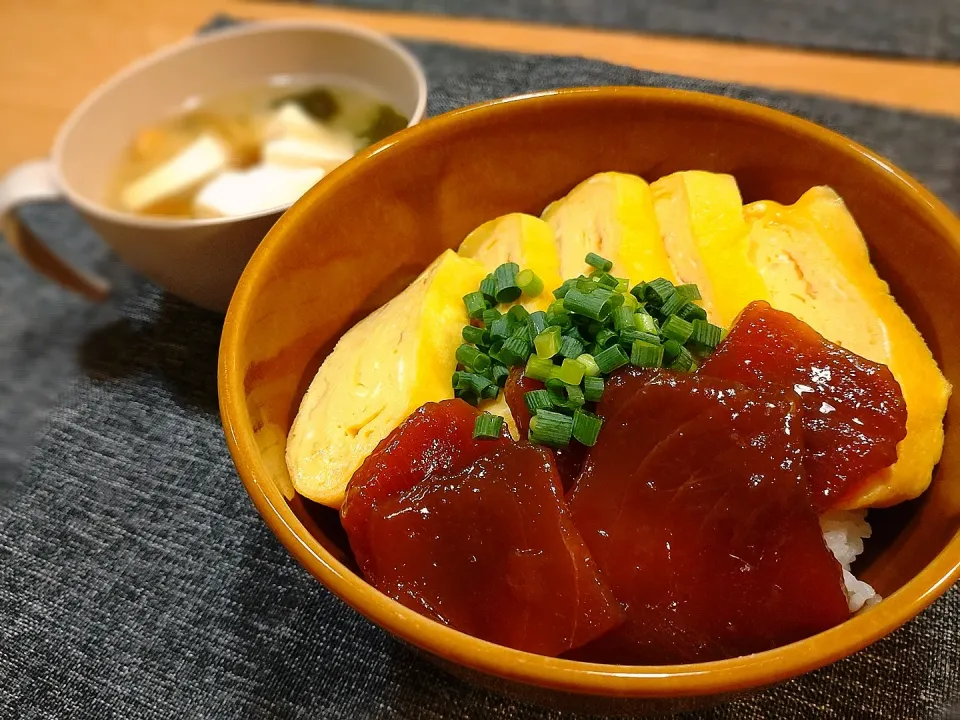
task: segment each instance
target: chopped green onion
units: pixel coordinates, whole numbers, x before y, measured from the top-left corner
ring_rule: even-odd
[[[590,402],[598,402],[602,397],[604,390],[604,380],[600,377],[596,377],[586,376],[583,382],[585,399]]]
[[[687,301],[687,300],[678,293],[674,292],[664,302],[659,309],[660,313],[665,317],[675,314]]]
[[[562,338],[559,350],[559,354],[565,358],[576,359],[583,351],[583,343],[574,337],[567,335]]]
[[[524,375],[533,379],[545,382],[552,377],[555,366],[551,360],[547,359],[543,359],[534,354],[530,354],[524,371]]]
[[[644,293],[644,299],[648,302],[658,307],[662,305],[675,291],[674,285],[664,278],[658,278],[645,284]]]
[[[696,319],[703,320],[707,320],[707,314],[705,310],[691,301],[686,301],[679,309],[676,313],[679,317],[691,322]]]
[[[600,375],[600,369],[592,355],[585,353],[578,356],[577,360],[584,368],[584,374],[585,378],[592,378]]]
[[[637,330],[647,333],[656,334],[660,331],[656,320],[650,315],[644,312],[636,312],[633,319]]]
[[[578,408],[574,413],[572,424],[572,437],[582,444],[588,447],[592,447],[596,442],[603,422],[601,418],[594,414]]]
[[[516,276],[519,271],[519,266],[515,263],[509,262],[502,264],[495,269],[493,274],[496,284],[496,300],[500,303],[508,303],[516,300],[521,296],[521,291],[516,282]]]
[[[624,300],[623,306],[628,308],[632,311],[636,311],[639,305],[638,301],[631,293],[627,292],[623,292],[617,291],[623,296]]]
[[[631,350],[630,363],[635,366],[640,367],[660,367],[662,363],[664,351],[663,346],[638,340],[633,343]]]
[[[618,343],[601,351],[594,358],[601,371],[602,374],[606,375],[628,363],[629,359]]]
[[[469,325],[463,327],[461,334],[464,341],[479,346],[487,346],[490,342],[490,334],[486,329]]]
[[[607,348],[616,344],[619,340],[618,335],[608,328],[602,328],[597,334],[595,338],[595,343],[601,348]]]
[[[505,365],[498,363],[493,363],[490,369],[490,379],[500,387],[504,387],[506,381],[509,375],[509,370]]]
[[[575,327],[583,327],[589,334],[589,327],[594,321],[585,316],[574,313],[569,313],[570,320]]]
[[[532,342],[535,337],[547,327],[547,316],[545,312],[539,310],[530,314],[526,321],[529,336]]]
[[[547,312],[547,322],[548,326],[553,326],[561,328],[568,328],[573,324],[569,313],[563,312]]]
[[[573,326],[563,330],[564,337],[570,337],[584,344],[589,342],[584,334],[579,327]],[[589,330],[587,327],[586,331],[589,336]]]
[[[621,345],[630,348],[635,341],[641,341],[657,345],[661,344],[661,339],[659,335],[652,333],[643,332],[635,329],[627,329],[620,333],[619,340]]]
[[[627,328],[634,329],[633,311],[629,308],[625,306],[621,306],[612,313],[613,324],[616,331],[620,332]]]
[[[564,407],[568,409],[576,409],[582,407],[585,403],[585,397],[582,389],[579,384],[575,384],[566,386],[567,400]]]
[[[578,279],[568,279],[563,282],[559,288],[553,290],[553,294],[556,299],[560,299],[564,298],[567,292],[575,287],[576,287]]]
[[[526,323],[526,321],[529,316],[529,312],[521,305],[514,305],[507,311],[507,315],[516,322],[522,323]]]
[[[505,340],[512,335],[512,325],[508,316],[504,315],[495,319],[490,328],[491,340],[498,339]]]
[[[558,378],[552,378],[546,382],[546,389],[550,395],[552,404],[559,408],[572,410],[582,406],[585,402],[585,398],[579,384],[569,384],[564,382]]]
[[[572,323],[568,312],[563,308],[564,299],[556,299],[548,308],[546,314],[546,319],[547,325],[556,326],[563,328],[569,327]]]
[[[453,374],[453,386],[455,390],[462,390],[471,391],[480,394],[486,388],[490,386],[496,387],[489,379],[480,374],[460,371]]]
[[[539,409],[549,409],[553,407],[550,393],[545,389],[538,389],[524,393],[524,402],[530,414],[534,416]]]
[[[675,286],[676,293],[682,297],[685,301],[701,300],[702,297],[698,287],[696,284],[683,284]]]
[[[636,300],[641,303],[645,302],[645,290],[647,283],[645,282],[640,282],[630,290],[630,294],[634,296]]]
[[[629,282],[629,278],[617,277],[615,279],[617,283],[614,289],[616,293],[623,294],[628,294]]]
[[[504,363],[500,357],[500,352],[502,349],[504,342],[504,338],[492,338],[489,346],[486,351],[489,356],[494,360],[502,364]]]
[[[602,273],[597,276],[596,281],[598,285],[616,291],[618,284],[618,280],[607,273]]]
[[[476,291],[463,296],[463,301],[467,311],[468,317],[475,319],[482,317],[485,310],[488,309],[488,304],[482,292]]]
[[[488,328],[490,328],[495,320],[501,317],[500,311],[496,308],[488,308],[483,312],[482,317],[483,324]]]
[[[613,268],[613,263],[599,255],[589,251],[585,258],[585,263],[590,266],[602,272],[608,272]]]
[[[554,371],[554,376],[562,380],[569,385],[579,385],[583,378],[585,373],[584,366],[575,359],[565,358],[562,362],[561,366]]]
[[[678,355],[669,366],[672,369],[683,371],[689,371],[695,369],[695,362],[689,350],[682,346]]]
[[[605,323],[598,321],[592,321],[585,326],[584,331],[587,337],[595,337],[600,331],[606,327]]]
[[[476,417],[473,433],[473,439],[497,439],[500,435],[504,420],[501,416],[485,412]]]
[[[526,337],[526,329],[523,327],[523,337],[516,335],[509,338],[505,341],[499,353],[500,358],[507,366],[524,365],[531,353],[531,347]]]
[[[516,284],[521,290],[523,294],[529,297],[538,297],[542,292],[544,287],[543,282],[531,269],[525,269],[516,274]]]
[[[481,392],[480,397],[484,399],[495,399],[498,394],[500,389],[498,385],[492,382],[483,388]]]
[[[614,295],[609,289],[599,287],[588,294],[575,289],[568,292],[564,298],[564,307],[568,312],[575,313],[594,320],[605,320],[613,308],[612,301]]]
[[[564,447],[568,445],[572,435],[572,418],[556,411],[541,409],[531,418],[530,424],[529,437],[533,442],[554,447]]]
[[[536,336],[534,340],[534,344],[537,356],[542,359],[547,359],[551,358],[559,352],[561,343],[561,328],[554,326],[550,326]]]
[[[690,341],[705,348],[714,349],[720,342],[722,335],[722,328],[700,319],[696,319],[692,321],[692,331]]]
[[[589,294],[599,287],[598,283],[594,279],[586,278],[581,276],[581,277],[577,279],[574,289],[576,289],[583,293]]]
[[[680,353],[682,347],[675,339],[668,339],[663,343],[664,359],[664,363],[671,363]]]
[[[480,291],[485,297],[490,305],[496,305],[496,283],[493,274],[489,274],[480,282]]]
[[[458,363],[473,371],[482,372],[490,367],[490,357],[472,345],[466,344],[461,344],[456,351],[456,359]]]
[[[693,328],[691,323],[675,315],[673,315],[665,320],[660,330],[660,334],[667,338],[675,340],[681,345],[687,342],[692,333]]]
[[[465,390],[464,391],[456,390],[454,393],[455,398],[461,399],[473,406],[477,406],[480,397],[475,393],[471,391]]]

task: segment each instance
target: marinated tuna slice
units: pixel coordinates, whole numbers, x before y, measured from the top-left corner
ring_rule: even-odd
[[[479,411],[462,400],[455,399],[434,403],[427,403],[412,413],[379,444],[353,475],[348,485],[341,511],[341,522],[347,533],[358,565],[368,579],[376,577],[366,538],[367,526],[372,508],[378,501],[411,488],[436,473],[447,474],[457,471],[470,464],[480,456],[498,446],[511,443],[504,428],[502,440],[473,440],[473,429]]]
[[[873,474],[893,464],[897,459],[897,445],[906,435],[907,410],[899,384],[886,366],[870,361],[826,340],[808,325],[788,313],[774,309],[766,302],[753,302],[745,308],[725,341],[701,366],[699,373],[734,381],[756,389],[770,383],[794,389],[801,399],[807,476],[817,507],[822,510],[844,505],[844,499],[858,493]]]
[[[504,395],[517,428],[520,441],[526,440],[529,428],[530,414],[524,399],[525,393],[545,387],[542,382],[524,376],[522,367],[511,368],[504,390]],[[568,447],[552,449],[558,473],[565,490],[570,489],[580,473],[586,456],[587,447],[577,443],[571,443]]]
[[[540,381],[525,376],[523,367],[512,367],[510,371],[504,389],[504,395],[520,435],[520,439],[526,439],[529,429],[530,413],[525,403],[524,396],[527,392],[544,388],[544,384]]]
[[[626,623],[576,654],[580,659],[637,664],[668,664],[717,660],[766,650],[824,631],[849,617],[841,567],[826,547],[804,477],[801,439],[796,430],[798,408],[792,393],[774,388],[756,391],[721,379],[663,372],[623,373],[608,385],[598,410],[605,418],[604,428],[568,501],[573,518],[607,582],[626,611]]]
[[[375,504],[369,524],[370,551],[376,560],[375,586],[382,592],[418,612],[468,634],[520,650],[554,656],[595,639],[622,621],[622,610],[598,576],[595,565],[566,508],[549,452],[527,444],[504,444],[457,473],[435,473],[419,485]]]

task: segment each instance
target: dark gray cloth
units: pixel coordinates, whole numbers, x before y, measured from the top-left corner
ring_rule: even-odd
[[[346,608],[296,565],[258,518],[232,467],[218,422],[215,372],[221,319],[170,297],[150,285],[131,283],[136,291],[115,316],[90,316],[72,302],[39,307],[3,303],[3,313],[37,314],[33,322],[84,323],[82,374],[59,401],[32,454],[11,502],[0,508],[0,718],[519,718],[527,720],[570,717],[512,702],[449,678]],[[477,100],[548,87],[618,83],[696,88],[740,96],[798,112],[856,137],[916,173],[955,207],[960,207],[960,125],[946,120],[646,73],[579,59],[521,57],[432,45],[413,46],[429,71],[433,114]],[[960,691],[960,592],[954,590],[905,628],[850,659],[747,700],[693,716],[703,718],[937,718]],[[66,239],[76,239],[82,227],[74,221],[58,229]],[[0,278],[14,271],[0,261]],[[66,376],[68,363],[62,359],[55,366]],[[22,383],[36,382],[25,369]],[[39,316],[59,312],[56,322]],[[35,210],[46,218],[50,207]]]
[[[71,261],[108,279],[113,284],[113,295],[107,303],[93,305],[52,283],[46,282],[30,269],[6,243],[0,242],[0,405],[0,500],[9,488],[58,395],[68,387],[84,364],[84,347],[95,339],[95,330],[117,319],[121,303],[132,294],[139,282],[135,273],[121,264],[90,228],[83,223],[73,209],[63,203],[46,203],[24,207],[20,218],[39,236],[49,240],[56,250]]]
[[[955,0],[734,0],[483,0],[297,0],[306,3],[347,6],[363,9],[433,13],[643,32],[872,54],[950,60],[960,60],[960,3]]]

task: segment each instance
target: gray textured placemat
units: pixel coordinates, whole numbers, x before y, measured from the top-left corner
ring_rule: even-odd
[[[43,203],[22,208],[21,217],[39,236],[49,240],[52,246],[65,257],[109,280],[113,287],[113,295],[107,303],[92,304],[36,276],[0,237],[0,502],[8,490],[56,399],[76,377],[85,364],[84,353],[96,340],[96,331],[119,318],[121,304],[134,293],[140,282],[135,273],[121,264],[90,228],[83,223],[73,209],[62,203]]]
[[[132,294],[122,307],[89,311],[73,303],[13,304],[5,294],[1,308],[23,327],[59,312],[51,326],[88,323],[82,342],[83,373],[60,400],[30,458],[12,501],[0,509],[0,718],[521,718],[527,720],[568,717],[512,702],[455,681],[412,654],[336,600],[294,563],[257,517],[230,463],[217,417],[215,372],[221,320],[126,276]],[[436,45],[414,46],[430,74],[432,115],[480,99],[551,87],[594,84],[667,85],[721,92],[792,110],[850,134],[913,171],[955,208],[960,206],[960,125],[946,120],[647,73],[579,59],[502,55]],[[905,628],[854,657],[756,697],[696,716],[703,718],[936,718],[960,692],[960,592],[954,590]],[[65,377],[70,366],[36,336],[35,347]],[[36,208],[32,222],[51,222],[60,209]],[[58,232],[75,240],[82,227],[71,217]],[[15,268],[0,254],[0,286]],[[34,383],[27,368],[22,383]]]
[[[364,9],[433,13],[675,35],[860,53],[960,61],[960,2],[954,0],[761,0],[294,0],[303,3],[345,6]]]

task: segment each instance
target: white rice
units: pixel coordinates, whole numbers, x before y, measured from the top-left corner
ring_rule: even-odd
[[[848,602],[851,613],[855,612],[864,607],[878,603],[881,599],[870,585],[857,579],[850,570],[852,564],[864,549],[863,540],[870,537],[872,533],[871,525],[865,520],[866,510],[856,511],[832,511],[823,515],[820,520],[825,542],[843,568],[843,575]]]

